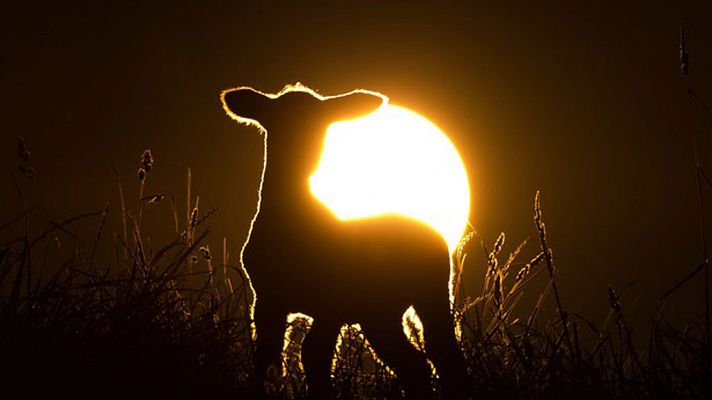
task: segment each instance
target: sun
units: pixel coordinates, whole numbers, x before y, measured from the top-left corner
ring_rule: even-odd
[[[317,168],[310,178],[311,193],[334,212],[339,219],[349,220],[388,214],[399,214],[414,218],[432,226],[444,237],[452,254],[468,224],[470,205],[470,191],[468,177],[463,163],[455,147],[444,132],[426,118],[408,109],[390,104],[385,104],[374,112],[361,118],[333,123],[328,128],[320,161]]]

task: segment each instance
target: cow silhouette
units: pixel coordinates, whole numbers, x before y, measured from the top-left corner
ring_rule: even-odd
[[[287,87],[277,94],[266,94],[248,87],[225,90],[220,94],[224,109],[236,121],[257,126],[265,137],[265,156],[257,210],[241,254],[241,262],[250,279],[254,293],[253,315],[256,333],[255,369],[260,389],[270,366],[280,362],[287,317],[290,313],[303,313],[313,317],[313,322],[302,346],[302,362],[305,370],[309,396],[318,399],[332,397],[330,378],[335,346],[340,329],[344,324],[359,323],[368,341],[379,358],[394,371],[408,399],[433,399],[429,359],[435,366],[444,398],[466,398],[467,388],[466,366],[455,336],[450,299],[450,253],[444,238],[431,227],[419,221],[402,216],[390,215],[341,221],[310,193],[309,178],[317,166],[328,125],[336,121],[360,117],[377,109],[387,99],[377,93],[359,90],[337,96],[325,97],[301,85]],[[425,346],[425,354],[414,347],[403,332],[402,315],[412,305],[422,323]]]

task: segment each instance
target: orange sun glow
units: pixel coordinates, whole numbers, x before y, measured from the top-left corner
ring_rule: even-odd
[[[329,126],[320,162],[310,179],[311,192],[343,221],[386,214],[399,214],[417,219],[432,226],[444,237],[452,254],[467,226],[470,207],[470,190],[466,170],[454,145],[438,127],[424,117],[408,109],[386,103],[374,112],[359,119],[335,122]]]

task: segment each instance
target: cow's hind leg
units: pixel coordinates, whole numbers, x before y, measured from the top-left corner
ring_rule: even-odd
[[[433,296],[415,304],[415,309],[423,325],[425,344],[425,350],[428,357],[434,364],[440,379],[441,388],[445,399],[469,399],[470,393],[465,361],[454,333],[454,322],[447,294],[444,290],[439,296]]]
[[[309,397],[311,399],[328,399],[333,398],[331,387],[331,368],[335,347],[341,324],[336,321],[325,318],[315,318],[302,346],[302,362],[305,370]]]
[[[433,393],[431,382],[431,370],[424,355],[410,343],[403,330],[401,315],[394,313],[389,320],[368,320],[361,324],[367,339],[380,359],[388,366],[393,369],[408,399],[433,399]]]
[[[282,347],[283,347],[287,313],[284,308],[260,298],[255,302],[254,319],[256,333],[255,360],[255,379],[257,386],[257,390],[260,395],[264,396],[264,386],[267,373],[269,368],[276,368],[277,373],[281,373],[282,359]]]

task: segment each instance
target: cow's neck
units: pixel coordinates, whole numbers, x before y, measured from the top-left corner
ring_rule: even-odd
[[[260,214],[269,214],[293,218],[300,218],[300,215],[308,214],[312,208],[319,206],[317,200],[310,192],[309,178],[313,171],[313,163],[309,163],[310,160],[299,160],[292,157],[288,159],[282,157],[278,150],[268,150],[263,174],[261,192],[261,205]]]

